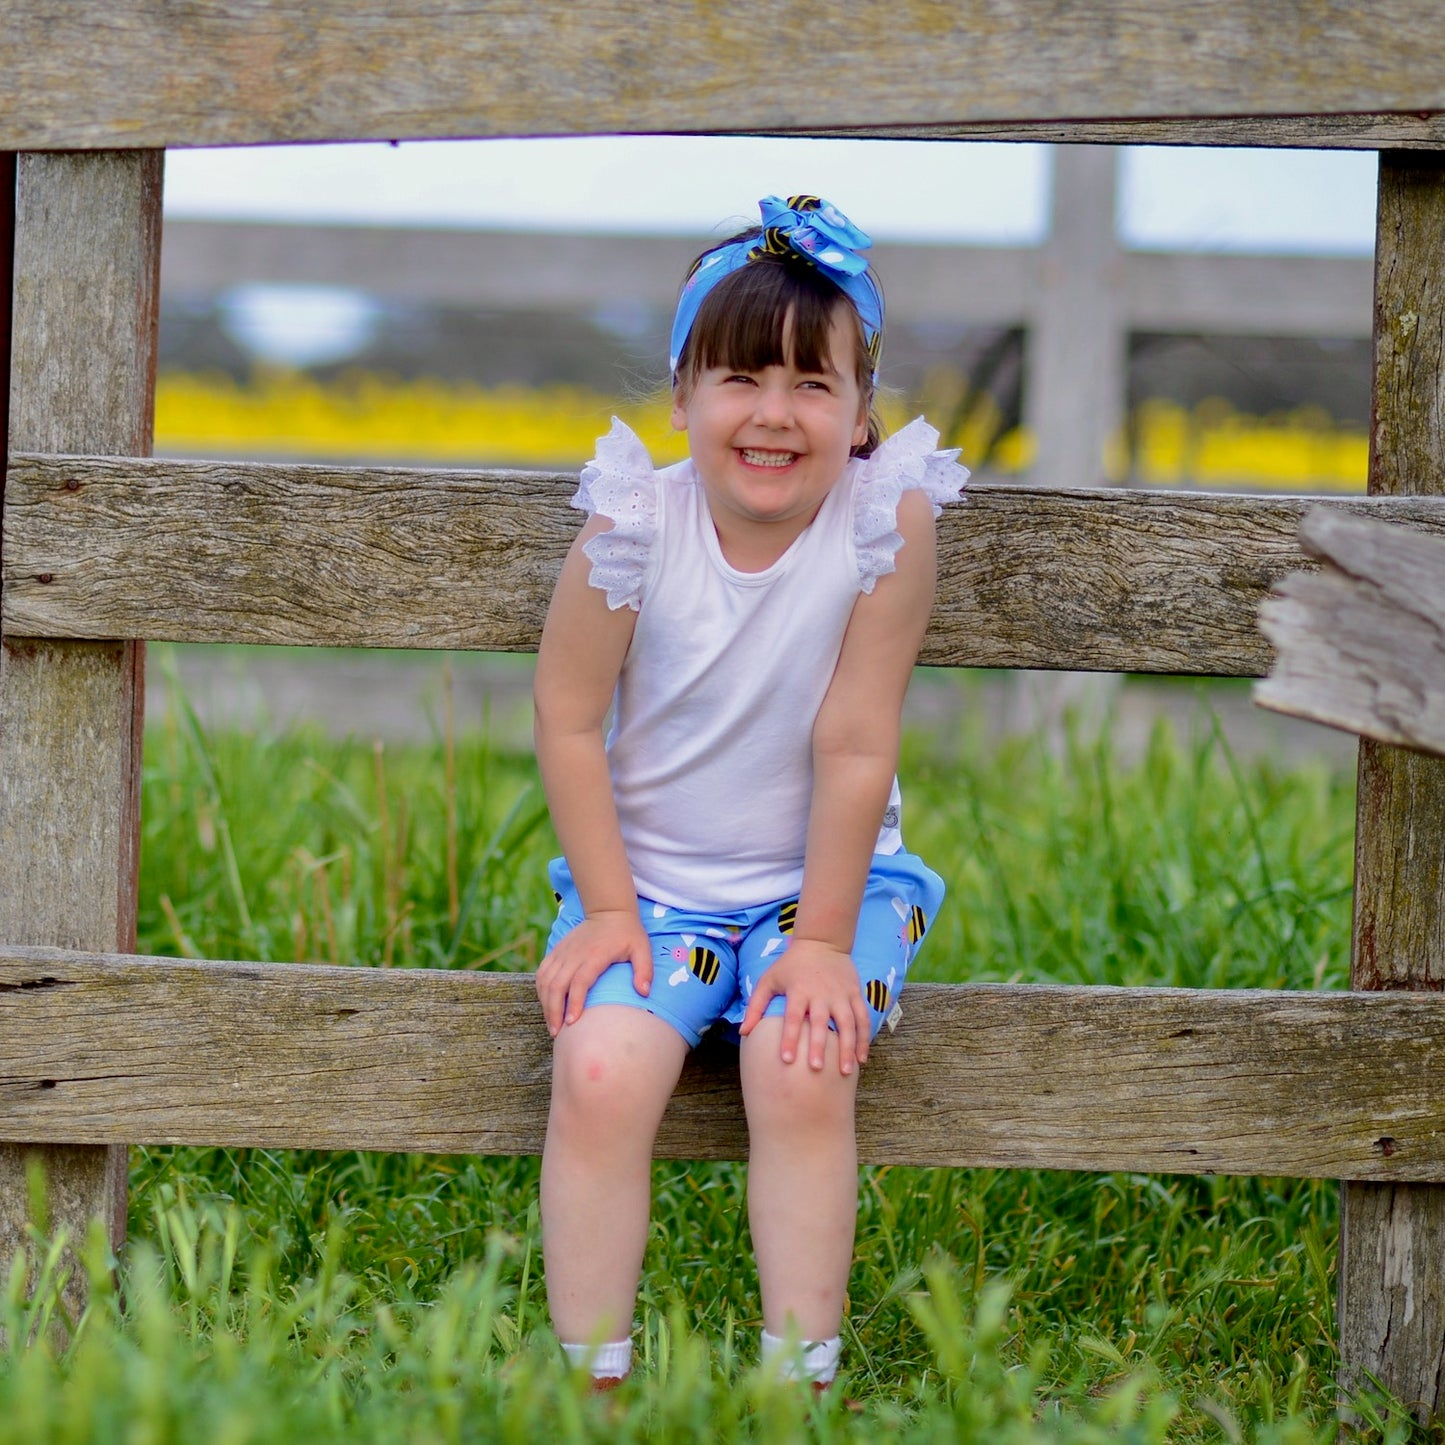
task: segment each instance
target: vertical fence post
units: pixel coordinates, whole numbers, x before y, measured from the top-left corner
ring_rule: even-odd
[[[1085,144],[1054,145],[1050,229],[1039,258],[1039,284],[1030,317],[1026,344],[1025,417],[1037,447],[1029,478],[1047,487],[1092,487],[1105,484],[1107,447],[1123,426],[1126,406],[1127,341],[1123,257],[1117,240],[1116,213],[1118,154],[1116,147]]]
[[[1374,396],[1369,489],[1373,495],[1441,495],[1445,490],[1445,187],[1445,152],[1383,152],[1380,158],[1374,325]],[[1347,1391],[1375,1379],[1427,1417],[1445,1414],[1445,1185],[1343,1185],[1339,1278],[1341,1382]],[[1363,739],[1359,754],[1355,899],[1351,978],[1354,989],[1445,990],[1445,762]]]
[[[1049,488],[1098,487],[1109,482],[1107,461],[1110,442],[1123,431],[1126,413],[1128,341],[1123,255],[1117,239],[1116,210],[1120,152],[1116,147],[1091,144],[1054,144],[1052,154],[1050,229],[1038,255],[1038,278],[1027,321],[1024,388],[1025,421],[1036,445],[1027,480]],[[1042,731],[1056,748],[1062,746],[1064,714],[1075,711],[1088,728],[1101,727],[1116,680],[1105,674],[1015,672],[1009,721],[1019,731]]]
[[[0,152],[0,438],[9,438],[9,421],[11,338],[11,316],[14,268],[14,234],[17,155],[13,152]],[[0,448],[0,516],[3,516],[8,448]],[[0,574],[3,574],[4,536],[0,529]],[[0,576],[0,597],[3,597],[3,576]]]
[[[24,154],[18,159],[9,450],[147,456],[152,437],[163,151],[85,154]],[[110,951],[135,950],[144,643],[48,643],[3,638],[0,669],[0,941]],[[0,1274],[22,1238],[27,1216],[27,1161],[38,1157],[48,1177],[50,1225],[82,1238],[91,1218],[103,1218],[117,1246],[125,1235],[126,1150],[122,1147],[0,1145]],[[72,1282],[70,1304],[83,1298],[83,1281]]]

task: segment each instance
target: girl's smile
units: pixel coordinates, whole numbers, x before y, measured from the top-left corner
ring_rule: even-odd
[[[690,454],[704,487],[724,557],[742,571],[760,571],[771,565],[811,522],[821,504],[841,476],[854,448],[867,438],[867,403],[855,371],[856,342],[848,315],[840,310],[832,322],[827,369],[812,372],[799,366],[784,331],[784,363],[749,372],[718,366],[703,371],[687,392],[676,392],[672,424],[688,434]]]
[[[744,447],[742,451],[743,460],[750,465],[771,468],[788,466],[797,458],[797,454],[792,452],[773,452]]]

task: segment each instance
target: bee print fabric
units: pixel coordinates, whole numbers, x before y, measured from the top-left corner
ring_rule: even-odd
[[[644,1009],[673,1026],[693,1046],[712,1025],[719,1024],[735,1039],[751,993],[767,969],[783,955],[795,926],[798,899],[789,898],[734,911],[706,912],[640,899],[642,919],[653,943],[654,973],[649,996],[634,989],[631,964],[613,964],[588,991],[587,1006],[609,1003]],[[875,1038],[883,1024],[895,1025],[901,1012],[900,995],[908,970],[944,897],[944,882],[914,854],[876,854],[863,899],[852,955],[870,1017],[870,1036]],[[583,920],[583,912],[565,859],[552,862],[549,872],[560,909],[547,944],[549,950]],[[765,1015],[782,1017],[786,1001],[780,997],[770,1001]]]

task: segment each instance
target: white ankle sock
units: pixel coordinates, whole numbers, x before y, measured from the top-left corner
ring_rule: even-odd
[[[827,1384],[835,1377],[841,1350],[841,1336],[819,1341],[802,1341],[797,1347],[797,1354],[790,1350],[788,1340],[773,1335],[764,1330],[761,1335],[761,1362],[766,1365],[781,1354],[783,1358],[778,1363],[778,1377],[785,1380],[800,1379],[820,1384]]]
[[[562,1342],[561,1347],[574,1368],[587,1367],[593,1379],[608,1379],[625,1377],[630,1371],[632,1352],[632,1342],[630,1337],[619,1341],[597,1344],[577,1344]]]

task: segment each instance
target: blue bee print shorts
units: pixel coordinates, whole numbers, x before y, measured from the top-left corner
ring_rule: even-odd
[[[733,912],[702,913],[640,899],[641,917],[654,945],[654,974],[649,996],[640,995],[633,986],[631,964],[619,962],[604,972],[588,991],[586,1004],[614,1003],[642,1009],[668,1022],[694,1047],[712,1025],[721,1021],[735,1040],[754,986],[787,947],[798,903],[795,897]],[[875,854],[866,887],[852,953],[870,1016],[870,1039],[886,1023],[897,1023],[901,989],[910,965],[944,898],[944,881],[913,854]],[[564,858],[550,863],[549,874],[560,910],[547,942],[548,951],[583,920],[583,911]],[[765,1015],[783,1016],[785,998],[772,998]]]

